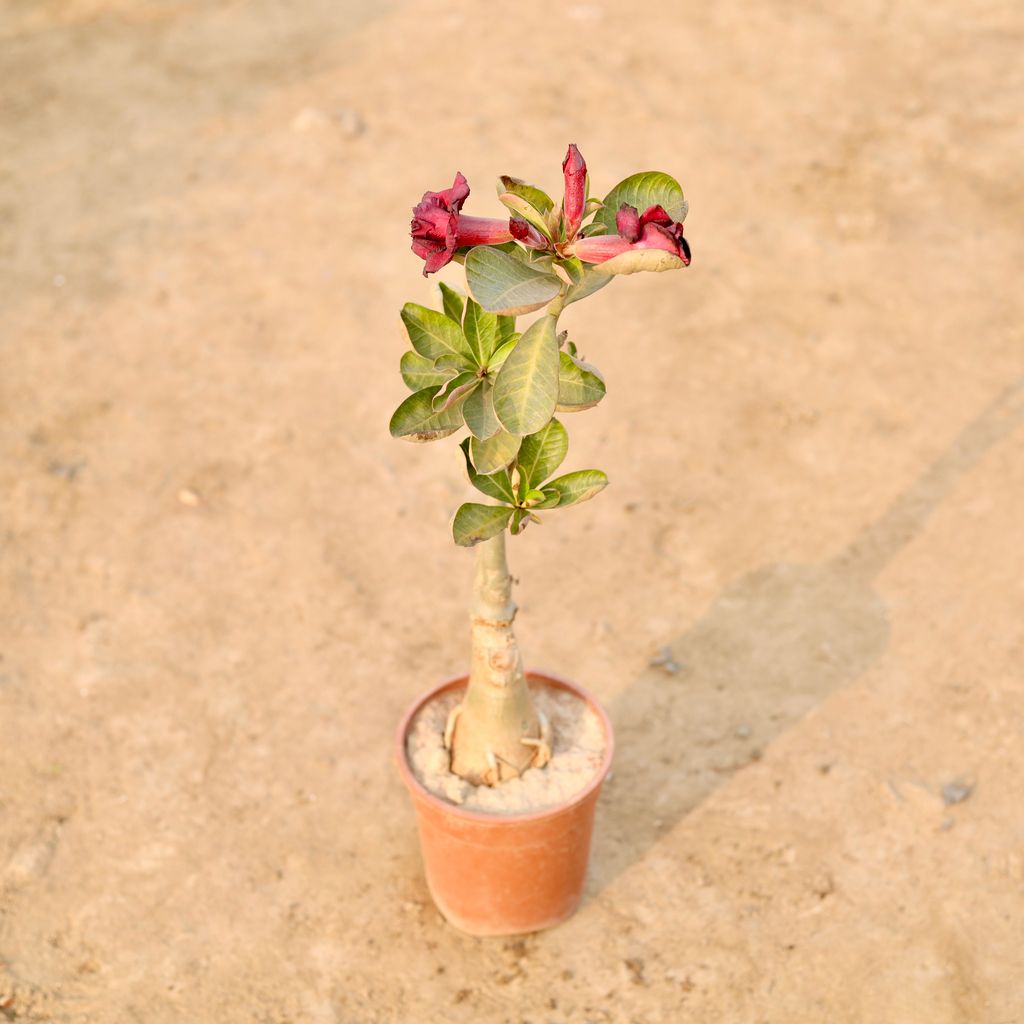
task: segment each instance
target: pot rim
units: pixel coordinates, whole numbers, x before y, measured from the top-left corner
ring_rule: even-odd
[[[605,737],[605,749],[603,759],[593,778],[584,788],[564,802],[535,811],[515,814],[502,814],[467,809],[446,800],[429,791],[416,777],[409,764],[406,749],[407,736],[412,720],[422,707],[445,691],[468,683],[468,673],[454,676],[418,697],[409,707],[401,719],[396,734],[396,758],[403,781],[413,796],[452,816],[463,820],[496,825],[524,823],[554,817],[570,811],[589,797],[603,784],[610,770],[614,754],[614,735],[610,719],[599,701],[584,688],[565,678],[545,670],[526,670],[527,681],[540,681],[570,691],[585,701],[600,719]]]

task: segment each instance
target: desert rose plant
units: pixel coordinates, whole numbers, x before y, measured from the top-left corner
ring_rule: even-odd
[[[411,393],[392,415],[392,436],[421,443],[468,431],[460,445],[469,482],[491,502],[463,504],[453,517],[454,542],[478,548],[471,614],[471,670],[464,697],[449,717],[444,737],[452,772],[475,784],[495,785],[548,762],[551,746],[550,725],[532,704],[513,627],[515,613],[505,549],[505,531],[517,536],[548,513],[591,499],[608,484],[602,470],[584,469],[555,476],[568,452],[567,430],[555,414],[578,412],[595,406],[605,394],[605,382],[597,368],[582,360],[558,322],[565,307],[595,293],[618,275],[683,268],[691,261],[682,229],[688,206],[677,180],[661,172],[642,172],[623,179],[601,201],[589,197],[588,167],[575,145],[570,145],[563,164],[564,194],[559,205],[543,190],[507,175],[497,179],[498,199],[512,214],[496,220],[462,213],[471,190],[460,172],[449,189],[425,193],[412,212],[412,247],[428,275],[455,261],[464,265],[468,297],[441,283],[439,311],[408,302],[400,313],[412,347],[401,357],[400,372]],[[532,313],[539,315],[520,333],[515,318]]]

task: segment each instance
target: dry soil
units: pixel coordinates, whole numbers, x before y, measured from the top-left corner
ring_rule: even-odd
[[[868,0],[862,3],[449,3],[7,0],[0,12],[0,530],[0,1018],[66,1024],[366,1024],[379,1023],[1020,1024],[1024,1019],[1024,353],[1021,5],[997,0]],[[593,502],[553,516],[511,544],[527,661],[574,678],[607,702],[618,731],[618,767],[602,798],[586,904],[566,926],[517,941],[469,939],[447,927],[428,901],[409,804],[390,761],[393,726],[417,693],[465,669],[471,555],[450,543],[449,518],[468,492],[456,445],[410,446],[389,439],[386,420],[401,397],[399,305],[432,298],[405,236],[412,202],[462,171],[474,188],[466,212],[494,216],[493,176],[506,172],[556,188],[567,142],[581,146],[597,191],[644,167],[676,172],[691,199],[689,270],[621,280],[564,316],[574,340],[610,383],[602,405],[570,420],[569,468],[602,467],[613,485]],[[679,671],[648,663],[668,644]]]

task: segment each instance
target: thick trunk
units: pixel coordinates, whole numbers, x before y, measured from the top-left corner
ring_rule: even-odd
[[[452,714],[445,736],[451,752],[451,771],[475,784],[493,785],[521,774],[530,766],[542,766],[549,758],[549,738],[546,724],[534,707],[526,682],[522,661],[512,626],[517,608],[511,598],[511,581],[505,557],[505,537],[504,532],[478,545],[471,624],[472,639],[470,680],[462,703]]]

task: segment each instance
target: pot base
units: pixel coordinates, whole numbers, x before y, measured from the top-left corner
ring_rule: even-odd
[[[464,933],[476,937],[510,937],[542,931],[556,926],[567,920],[575,913],[582,901],[582,888],[573,902],[563,907],[561,911],[547,919],[533,918],[526,926],[513,930],[510,924],[498,922],[491,925],[481,920],[481,915],[477,914],[464,918],[446,904],[430,884],[429,876],[427,877],[428,890],[438,911],[451,926]]]

